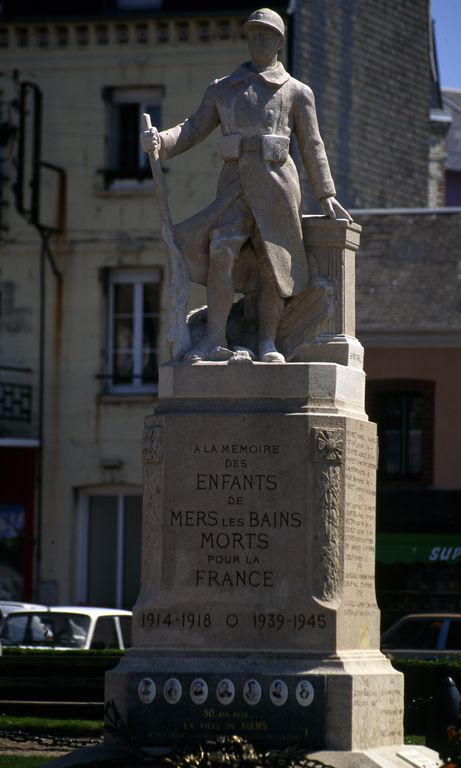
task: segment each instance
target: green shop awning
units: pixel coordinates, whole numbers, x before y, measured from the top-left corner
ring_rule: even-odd
[[[378,562],[383,564],[420,562],[427,563],[444,563],[461,562],[461,534],[411,533],[383,533],[377,535],[377,542],[376,557]]]

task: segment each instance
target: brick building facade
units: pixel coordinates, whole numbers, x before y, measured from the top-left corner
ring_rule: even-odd
[[[338,197],[346,206],[354,208],[411,207],[427,205],[429,148],[429,127],[432,79],[430,58],[431,28],[428,0],[310,0],[297,3],[292,26],[291,58],[293,73],[312,87],[316,98],[318,117],[337,187]],[[311,199],[306,187],[306,199]]]

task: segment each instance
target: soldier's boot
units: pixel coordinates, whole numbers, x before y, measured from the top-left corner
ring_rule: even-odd
[[[232,274],[232,269],[240,247],[240,242],[234,244],[228,240],[224,242],[218,239],[211,242],[210,247],[210,256],[207,283],[207,298],[208,302],[207,317],[207,328],[204,336],[197,345],[190,350],[184,358],[186,362],[211,361],[220,361],[230,359],[234,353],[227,347],[226,331],[227,319],[233,303],[234,293]]]
[[[282,353],[277,350],[275,341],[285,302],[279,293],[272,270],[266,259],[260,261],[260,273],[261,283],[258,301],[259,333],[258,354],[260,362],[271,363],[286,363],[285,359]]]

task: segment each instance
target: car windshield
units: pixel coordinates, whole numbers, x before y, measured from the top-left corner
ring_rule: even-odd
[[[439,633],[442,626],[442,621],[431,618],[424,619],[416,619],[403,622],[392,631],[390,631],[383,636],[382,645],[382,649],[419,649],[423,650],[436,649]]]
[[[73,648],[84,648],[90,625],[90,617],[86,615],[48,611],[49,612],[19,613],[14,613],[7,616],[4,621],[0,634],[0,640],[4,646],[19,646]]]

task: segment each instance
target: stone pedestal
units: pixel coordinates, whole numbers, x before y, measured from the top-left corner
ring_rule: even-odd
[[[355,337],[354,260],[361,230],[357,225],[318,217],[302,217],[312,283],[306,292],[288,301],[278,334],[290,364],[235,363],[166,364],[161,368],[159,405],[145,423],[143,453],[145,470],[142,587],[134,612],[133,647],[106,680],[107,741],[128,736],[132,743],[149,748],[181,742],[202,742],[211,736],[239,734],[256,745],[282,747],[298,745],[338,768],[411,765],[430,768],[437,764],[430,750],[403,747],[403,679],[379,650],[379,614],[375,598],[375,486],[377,455],[376,429],[364,412],[363,349]]]
[[[107,679],[106,701],[113,702],[137,744],[151,746],[220,734],[240,734],[254,743],[272,745],[305,744],[308,749],[353,750],[402,743],[402,679],[379,650],[379,617],[374,590],[376,429],[363,412],[364,372],[333,363],[296,363],[284,365],[205,363],[192,366],[170,364],[162,367],[160,399],[156,412],[145,420],[144,451],[145,472],[142,590],[134,610],[133,648]]]

